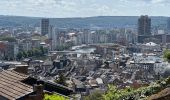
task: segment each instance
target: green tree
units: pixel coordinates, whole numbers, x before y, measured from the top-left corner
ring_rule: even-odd
[[[62,85],[67,86],[66,81],[66,77],[61,73],[60,75],[59,73],[59,78],[55,80],[55,82]]]
[[[45,54],[45,51],[42,45],[40,48],[41,53],[44,54]]]
[[[134,90],[132,88],[128,87],[124,89],[119,89],[115,86],[111,85],[108,86],[108,92],[107,90],[106,94],[103,95],[103,97],[104,99],[102,100],[129,100],[129,98],[133,98],[133,95],[132,94]]]
[[[23,56],[24,58],[28,57],[28,55],[26,51],[22,51]]]
[[[42,51],[36,48],[34,49],[33,50],[33,55],[36,56],[41,56],[42,53],[40,52]]]
[[[103,100],[104,99],[101,92],[97,91],[95,91],[95,92],[91,94],[88,96],[84,97],[84,100]]]
[[[168,61],[170,61],[170,50],[165,50],[164,53],[164,58]]]
[[[21,52],[19,52],[16,57],[17,57],[18,61],[19,60],[23,57],[23,53]]]
[[[16,42],[17,41],[16,38],[12,37],[0,37],[0,41],[5,41],[12,42]]]
[[[28,57],[32,57],[33,55],[33,51],[31,50],[29,50],[27,51]]]

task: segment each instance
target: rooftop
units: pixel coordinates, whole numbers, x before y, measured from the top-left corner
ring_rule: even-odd
[[[157,44],[153,42],[149,42],[149,43],[144,44],[147,46],[156,46]]]
[[[6,70],[1,72],[0,73],[0,94],[1,96],[9,99],[12,100],[16,99],[28,94],[33,92],[33,88],[30,86],[21,82],[23,80],[29,77],[26,75],[21,74],[16,72],[12,70]]]

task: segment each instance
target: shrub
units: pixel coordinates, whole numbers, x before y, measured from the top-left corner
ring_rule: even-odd
[[[50,94],[45,94],[44,96],[44,100],[69,100],[69,98],[59,95],[55,94],[49,95]]]

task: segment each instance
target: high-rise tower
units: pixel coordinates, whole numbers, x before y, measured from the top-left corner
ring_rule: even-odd
[[[49,34],[49,19],[45,18],[47,19],[42,19],[41,22],[41,34],[44,35]]]
[[[141,16],[138,20],[138,35],[149,36],[151,35],[151,20],[146,14],[145,16]]]

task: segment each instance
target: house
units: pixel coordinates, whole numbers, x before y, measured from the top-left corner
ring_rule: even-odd
[[[57,84],[42,80],[39,80],[35,78],[31,77],[27,75],[22,74],[13,70],[4,70],[0,72],[0,100],[43,100],[44,92],[45,91],[52,92],[56,92],[63,95],[70,95],[73,91],[73,90],[67,87]]]
[[[29,77],[26,75],[21,74],[16,72],[12,70],[6,70],[1,72],[0,73],[0,96],[1,100],[13,100],[18,99],[23,96],[27,95],[33,92],[33,87],[26,84],[22,83],[22,79],[23,80],[27,78]]]

